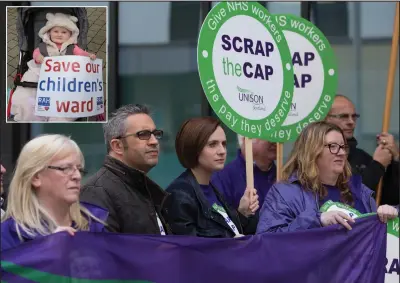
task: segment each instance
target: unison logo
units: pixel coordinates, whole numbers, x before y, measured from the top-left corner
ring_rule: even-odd
[[[264,97],[260,95],[255,94],[250,90],[244,89],[237,86],[238,93],[238,97],[239,101],[252,103],[253,105],[253,110],[259,110],[264,111],[267,109],[266,108],[264,104]]]

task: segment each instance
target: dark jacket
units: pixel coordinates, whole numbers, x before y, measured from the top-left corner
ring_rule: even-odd
[[[373,157],[363,150],[358,148],[357,147],[357,141],[354,137],[347,140],[350,147],[350,152],[348,158],[349,163],[352,167],[352,173],[361,175],[363,183],[369,188],[374,191],[376,191],[381,177],[383,177],[382,197],[381,204],[398,205],[399,201],[399,162],[394,161],[385,169],[383,165],[373,159]]]
[[[39,235],[33,237],[21,230],[21,235],[23,242],[19,239],[16,228],[16,223],[13,218],[9,218],[1,223],[1,251],[7,250],[18,246],[24,242],[33,240],[43,236],[39,234]],[[100,207],[92,205],[87,203],[81,202],[81,205],[88,209],[93,215],[104,222],[108,216],[108,212],[104,209]],[[89,225],[89,232],[106,232],[105,228],[103,224],[94,220],[90,220]]]
[[[199,184],[196,179],[191,170],[186,170],[176,179],[169,185],[166,191],[171,193],[171,199],[168,211],[168,221],[174,234],[181,235],[189,235],[202,237],[225,238],[230,238],[236,236],[233,232],[222,216],[212,208],[202,191]],[[213,186],[214,191],[219,201],[220,201],[228,215],[241,234],[254,234],[256,228],[257,222],[245,217],[234,209],[228,206],[221,193]]]
[[[142,172],[132,168],[119,161],[107,155],[103,166],[95,175],[91,176],[83,187],[81,194],[81,200],[98,205],[105,208],[109,211],[109,216],[107,220],[108,230],[112,232],[122,233],[143,234],[156,234],[160,235],[160,229],[157,222],[157,213],[162,223],[167,234],[171,233],[169,228],[164,219],[164,214],[166,213],[165,206],[168,194]]]
[[[257,229],[257,233],[272,232],[289,232],[305,230],[314,228],[323,227],[320,218],[321,214],[319,204],[319,197],[312,192],[303,188],[299,182],[297,177],[294,173],[287,182],[281,182],[273,185],[267,195],[260,212],[260,218]],[[350,187],[351,191],[356,197],[362,201],[365,211],[368,213],[376,212],[377,208],[373,196],[373,191],[362,184],[360,176],[351,176]]]

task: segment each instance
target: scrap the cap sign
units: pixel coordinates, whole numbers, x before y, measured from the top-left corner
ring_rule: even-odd
[[[251,138],[266,138],[282,124],[290,110],[293,96],[293,71],[290,53],[285,37],[272,16],[266,9],[256,2],[220,2],[210,12],[206,18],[200,32],[197,55],[200,78],[204,91],[211,106],[220,119],[235,132]]]
[[[41,67],[37,90],[37,95],[35,107],[35,114],[39,116],[54,117],[62,117],[75,118],[92,116],[104,113],[104,105],[103,100],[104,94],[102,68],[102,59],[92,60],[84,56],[56,56],[54,57],[46,57],[43,62]]]
[[[290,15],[271,15],[266,8],[256,2],[219,2],[208,14],[201,28],[198,43],[197,56],[200,79],[205,94],[212,108],[222,122],[235,132],[249,138],[259,138],[271,141],[280,142],[295,140],[303,128],[309,123],[321,120],[326,116],[333,101],[337,84],[337,71],[334,54],[327,40],[320,30],[306,20]]]
[[[300,17],[289,15],[274,15],[279,26],[283,31],[291,53],[294,72],[294,91],[293,100],[289,114],[285,121],[281,126],[279,130],[272,134],[269,140],[279,142],[294,141],[303,129],[310,123],[322,120],[327,115],[335,97],[337,85],[337,67],[334,53],[328,41],[321,31],[314,25],[310,22]]]

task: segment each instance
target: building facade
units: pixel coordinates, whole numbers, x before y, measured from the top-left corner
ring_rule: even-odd
[[[164,130],[165,136],[161,143],[161,153],[158,166],[150,172],[150,176],[164,188],[183,170],[175,154],[174,144],[175,136],[182,122],[189,117],[205,115],[214,115],[202,91],[197,70],[196,49],[199,29],[204,18],[213,2],[184,2],[29,2],[31,6],[50,5],[108,6],[109,17],[108,38],[109,71],[108,76],[108,102],[110,112],[127,103],[141,103],[149,105],[153,109],[156,126]],[[361,117],[357,125],[356,135],[361,147],[372,155],[375,145],[375,135],[381,131],[385,98],[391,41],[394,20],[395,2],[261,2],[272,14],[289,13],[308,18],[316,24],[328,38],[335,52],[337,59],[339,79],[338,92],[346,95],[353,100]],[[43,133],[60,133],[68,135],[78,142],[85,155],[87,169],[91,174],[100,168],[106,153],[101,124],[25,124],[13,125],[2,123],[1,138],[2,142],[1,149],[2,162],[12,169],[22,145],[31,138]],[[397,71],[390,122],[390,131],[398,140],[399,132],[399,79],[397,62]],[[228,162],[236,155],[236,135],[226,128],[228,143]],[[293,145],[289,143],[284,145],[284,156],[286,159]],[[4,103],[1,112],[5,114]]]

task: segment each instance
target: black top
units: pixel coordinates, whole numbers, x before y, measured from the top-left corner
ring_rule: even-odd
[[[112,232],[122,233],[145,234],[160,234],[160,230],[157,220],[158,215],[165,229],[167,234],[171,234],[171,232],[164,218],[165,218],[168,194],[142,172],[130,167],[114,158],[107,156],[101,169],[95,175],[91,176],[82,189],[80,199],[86,202],[95,204],[108,210],[110,214],[107,220],[108,228]]]
[[[166,191],[171,194],[170,197],[168,211],[168,222],[174,234],[183,235],[189,235],[203,237],[228,238],[235,237],[234,233],[225,220],[218,212],[213,209],[204,194],[191,170],[186,170],[176,179],[169,185]],[[211,184],[212,187],[219,202],[223,207],[231,220],[235,224],[240,234],[254,234],[256,230],[257,222],[254,217],[246,217],[228,205],[220,192]]]
[[[374,160],[373,157],[363,150],[358,148],[357,147],[358,143],[355,137],[347,140],[350,147],[350,152],[348,158],[348,160],[352,168],[352,173],[361,175],[363,184],[372,190],[376,191],[381,177],[383,177],[382,197],[381,204],[398,205],[399,203],[399,162],[394,161],[386,168],[380,163]]]

